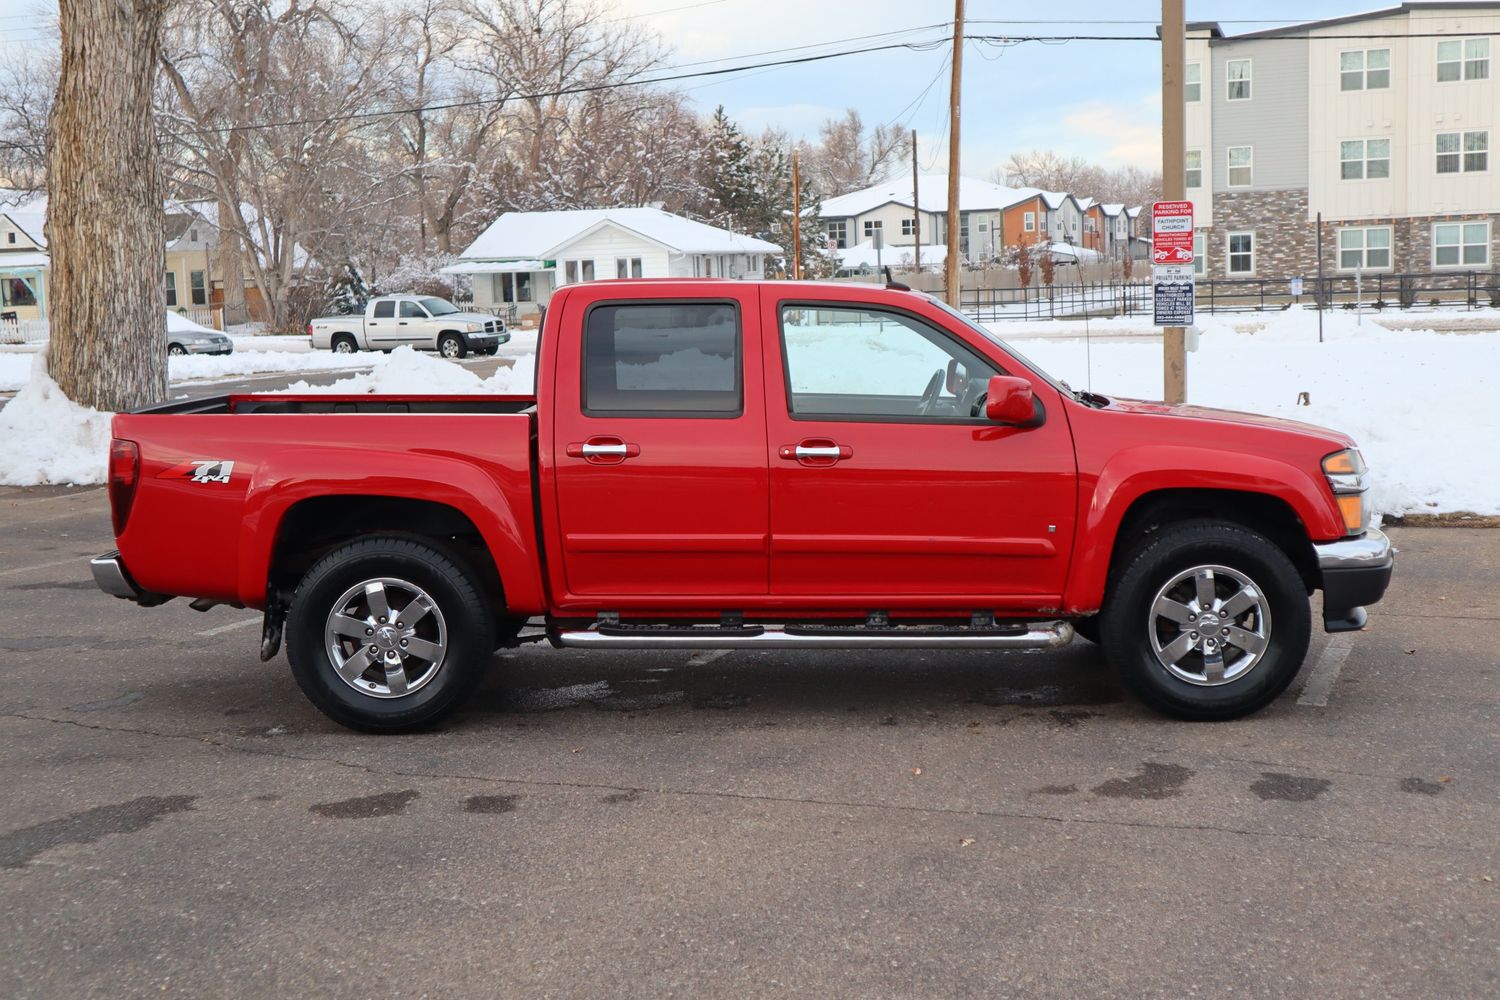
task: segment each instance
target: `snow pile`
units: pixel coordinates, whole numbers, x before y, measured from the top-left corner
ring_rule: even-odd
[[[79,405],[68,399],[47,373],[45,352],[26,360],[32,365],[30,376],[17,396],[0,411],[0,485],[96,484],[105,482],[112,415]]]
[[[26,385],[32,371],[35,353],[10,353],[0,353],[0,392],[16,391]]]
[[[297,394],[323,393],[336,394],[364,394],[368,393],[437,395],[462,394],[528,395],[534,394],[535,374],[535,354],[520,356],[513,367],[499,369],[489,379],[483,379],[469,370],[431,355],[420,353],[407,346],[402,346],[378,360],[374,369],[327,385],[312,385],[304,381],[296,382],[280,392]]]
[[[262,373],[341,370],[352,370],[377,365],[382,355],[341,355],[327,352],[247,351],[224,355],[185,355],[168,358],[169,375],[173,383],[188,380],[227,378],[247,374]]]
[[[168,310],[166,314],[166,329],[169,334],[174,332],[183,333],[215,333],[220,332],[210,327],[207,327],[193,321],[183,314]]]
[[[1372,470],[1372,508],[1386,514],[1462,511],[1500,515],[1500,464],[1490,459],[1494,421],[1487,408],[1500,393],[1500,332],[1438,333],[1428,330],[1391,330],[1342,312],[1325,314],[1325,343],[1318,344],[1316,312],[1296,310],[1266,316],[1200,317],[1200,349],[1188,355],[1188,398],[1190,403],[1267,414],[1333,428],[1354,437]],[[1153,338],[1143,343],[1093,342],[1091,349],[1081,340],[1028,339],[1019,324],[998,323],[991,327],[1001,338],[1020,339],[1019,350],[1052,375],[1105,394],[1150,399],[1163,396],[1160,334],[1142,321],[1121,321],[1103,325],[1115,337],[1133,331]],[[1297,405],[1302,392],[1308,393],[1308,405]]]

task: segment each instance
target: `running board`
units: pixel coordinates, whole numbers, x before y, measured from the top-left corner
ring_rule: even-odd
[[[571,648],[658,649],[662,648],[705,649],[775,649],[840,648],[931,649],[1050,649],[1065,646],[1074,638],[1074,627],[1066,621],[1027,623],[1013,628],[923,627],[918,626],[875,629],[852,627],[796,626],[772,627],[750,625],[735,627],[596,624],[584,630],[572,630],[556,633],[557,644]]]

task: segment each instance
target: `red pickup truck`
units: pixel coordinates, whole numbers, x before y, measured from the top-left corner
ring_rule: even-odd
[[[1063,646],[1077,633],[1099,644],[1128,686],[1153,707],[1186,719],[1229,719],[1259,709],[1286,688],[1306,658],[1313,592],[1321,589],[1327,630],[1358,630],[1393,574],[1392,546],[1368,521],[1365,466],[1351,439],[1335,432],[1278,419],[1075,392],[954,309],[902,286],[698,280],[627,280],[571,285],[555,293],[541,334],[535,396],[245,395],[181,402],[115,417],[108,483],[118,549],[92,562],[103,590],[148,606],[179,596],[265,610],[262,657],[274,657],[284,633],[293,676],[319,710],[353,728],[394,732],[429,724],[454,708],[502,647],[539,617],[552,645],[587,648],[760,648],[1033,649]]]

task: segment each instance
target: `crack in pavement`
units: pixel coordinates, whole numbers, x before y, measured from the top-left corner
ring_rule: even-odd
[[[63,725],[106,732],[196,742],[243,754],[332,766],[382,776],[591,791],[651,793],[694,798],[862,809],[923,815],[943,815],[1040,822],[1066,826],[1073,824],[1179,832],[1221,833],[1233,836],[1312,843],[1474,853],[1480,849],[1468,844],[1407,842],[1370,838],[1264,831],[1210,824],[1166,823],[1104,818],[1063,817],[1031,812],[925,806],[739,792],[642,786],[596,782],[515,778],[377,767],[326,756],[299,754],[259,747],[248,747],[208,735],[177,734],[137,728],[117,727],[15,712],[0,712],[0,717]]]

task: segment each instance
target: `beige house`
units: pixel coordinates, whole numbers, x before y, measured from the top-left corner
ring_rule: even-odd
[[[44,321],[47,317],[47,274],[49,263],[45,239],[46,197],[28,197],[0,201],[0,317],[9,322]]]

